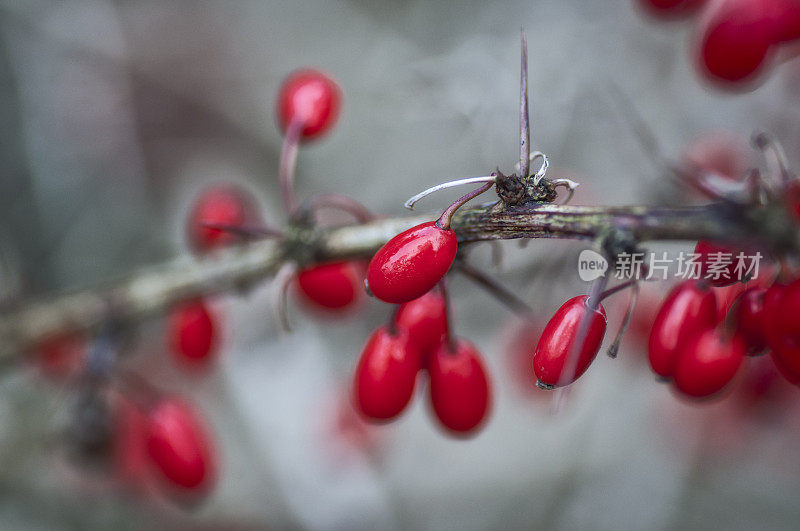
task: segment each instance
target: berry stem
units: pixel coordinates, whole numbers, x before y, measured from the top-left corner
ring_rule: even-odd
[[[280,230],[266,225],[258,226],[235,225],[216,223],[204,223],[200,225],[206,228],[218,230],[233,234],[243,238],[280,238],[284,237],[284,233]]]
[[[509,308],[512,312],[524,315],[533,315],[533,310],[530,306],[515,295],[511,291],[500,284],[490,276],[484,272],[463,260],[460,260],[455,263],[456,270],[477,284],[482,287],[496,299]]]
[[[371,221],[375,218],[374,214],[368,210],[365,206],[353,198],[344,194],[338,193],[323,193],[311,196],[302,203],[295,213],[296,217],[301,218],[314,213],[323,208],[335,209],[349,213],[359,222],[364,223]]]
[[[494,180],[491,181],[486,183],[480,187],[466,194],[458,199],[447,208],[436,222],[436,225],[443,230],[449,230],[453,215],[459,208],[474,198],[488,190],[494,185]]]
[[[630,287],[637,287],[638,279],[634,279],[629,281],[625,282],[607,290],[600,294],[599,302],[600,302],[622,290],[626,289]]]
[[[438,285],[444,299],[445,307],[445,339],[448,349],[451,353],[455,353],[456,349],[456,342],[454,334],[452,332],[452,313],[451,302],[449,296],[449,292],[447,288],[447,279],[443,278]]]
[[[624,318],[612,344],[608,349],[607,353],[612,359],[616,358],[624,335],[631,322],[634,310],[638,299],[639,289],[638,283],[634,283],[633,288],[626,313]]]
[[[294,177],[299,146],[299,142],[304,125],[303,121],[297,120],[293,120],[289,125],[285,135],[280,157],[279,168],[279,178],[281,194],[283,205],[287,215],[291,218],[297,207],[297,202],[294,187]]]
[[[766,161],[766,152],[771,151],[775,159],[781,183],[786,186],[797,177],[789,170],[786,154],[781,144],[769,133],[765,131],[761,131],[753,136],[752,141],[755,147],[761,151]]]

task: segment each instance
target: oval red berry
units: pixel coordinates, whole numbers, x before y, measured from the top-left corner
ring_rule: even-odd
[[[426,222],[397,235],[384,245],[373,257],[368,267],[367,280],[369,288],[373,295],[388,303],[404,303],[420,297],[433,288],[447,273],[455,258],[457,249],[457,240],[455,232],[451,229],[441,229],[433,222]]]

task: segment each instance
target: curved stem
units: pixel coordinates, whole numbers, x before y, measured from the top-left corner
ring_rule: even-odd
[[[639,291],[639,287],[638,283],[634,283],[632,293],[631,291],[631,296],[625,316],[612,344],[608,349],[607,353],[612,359],[617,357],[618,351],[625,333],[629,327],[638,298]]]
[[[325,193],[313,195],[304,201],[296,211],[296,216],[301,217],[307,213],[312,213],[323,208],[330,208],[350,213],[358,222],[365,223],[375,219],[375,215],[362,204],[353,198],[344,194],[335,193]]]
[[[282,331],[288,333],[292,331],[291,325],[288,316],[288,293],[289,287],[297,272],[297,268],[295,264],[291,262],[285,262],[278,271],[275,278],[276,289],[274,302],[276,314],[278,315],[280,327]]]
[[[415,203],[421,199],[437,191],[466,184],[471,184],[485,182],[495,183],[496,175],[492,174],[488,176],[465,178],[447,182],[436,185],[417,194],[406,201],[404,205],[407,209],[412,210]]]
[[[449,206],[442,214],[436,222],[436,225],[443,230],[449,229],[453,215],[459,208],[474,198],[491,188],[494,184],[494,179],[490,182],[488,182],[482,186],[464,195]]]
[[[754,135],[752,141],[756,148],[760,149],[766,160],[766,151],[772,151],[776,162],[781,183],[785,185],[792,181],[795,177],[790,170],[785,152],[781,144],[769,132],[763,131]]]
[[[606,290],[600,294],[599,298],[599,302],[600,302],[622,290],[626,289],[630,287],[636,287],[639,279],[635,279],[623,283],[616,286],[612,288]]]
[[[279,180],[282,200],[284,208],[288,216],[291,217],[297,207],[297,202],[294,187],[294,177],[299,146],[299,142],[302,132],[303,126],[303,122],[294,119],[289,125],[285,135],[280,157],[279,168]]]

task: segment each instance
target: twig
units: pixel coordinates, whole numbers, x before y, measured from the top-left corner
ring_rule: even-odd
[[[369,223],[322,230],[287,229],[285,240],[252,242],[244,246],[224,250],[206,259],[198,260],[187,257],[136,272],[118,282],[55,297],[8,310],[0,314],[0,364],[13,361],[27,348],[36,345],[44,338],[63,333],[96,333],[105,324],[112,321],[128,324],[162,313],[177,302],[194,297],[238,290],[272,277],[284,261],[293,261],[301,265],[334,259],[370,257],[381,245],[400,232],[436,217],[427,215],[377,220]],[[667,208],[634,206],[613,208],[543,205],[520,207],[494,212],[479,208],[458,211],[453,217],[452,226],[461,242],[527,238],[559,238],[593,240],[607,236],[612,230],[624,230],[637,241],[654,240],[695,240],[700,238],[730,240],[760,237],[769,246],[769,235],[751,233],[722,215],[717,204],[702,207]]]

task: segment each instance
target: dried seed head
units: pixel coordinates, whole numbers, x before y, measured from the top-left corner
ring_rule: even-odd
[[[524,203],[528,198],[528,188],[525,182],[515,174],[506,176],[498,169],[496,172],[496,188],[498,197],[507,205],[512,206],[518,205]]]

